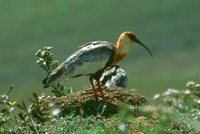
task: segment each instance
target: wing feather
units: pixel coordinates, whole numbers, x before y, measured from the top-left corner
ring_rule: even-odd
[[[114,54],[114,49],[115,49],[113,44],[109,42],[105,41],[94,41],[96,42],[91,42],[87,43],[83,46],[80,47],[78,51],[75,52],[61,64],[43,81],[43,84],[47,86],[61,78],[70,78],[83,75],[88,75],[93,74],[102,69],[103,69],[108,66],[113,54]]]

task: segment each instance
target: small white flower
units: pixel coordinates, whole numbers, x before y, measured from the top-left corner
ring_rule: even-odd
[[[123,123],[122,123],[118,125],[118,127],[121,132],[125,132],[126,130],[126,125]]]
[[[177,107],[181,109],[185,108],[184,107],[181,103],[177,103]]]
[[[186,83],[186,87],[190,88],[194,88],[195,86],[195,82],[193,81],[189,81]]]
[[[152,113],[156,111],[156,107],[151,105],[146,105],[148,106],[144,106],[142,109],[143,112],[147,112],[150,113],[151,112]]]
[[[14,107],[11,107],[9,110],[9,112],[12,112],[14,109]]]
[[[42,51],[41,54],[42,58],[44,56],[46,52],[44,51]]]
[[[61,110],[59,108],[55,108],[57,109],[52,110],[52,116],[58,116],[60,114]]]
[[[44,60],[43,65],[46,65],[46,62]]]
[[[198,117],[194,117],[195,120],[198,120]]]
[[[199,104],[200,104],[200,99],[197,100],[196,98],[194,101]]]
[[[158,99],[160,96],[160,94],[155,94],[153,98],[154,99]]]
[[[45,48],[48,50],[50,50],[54,47],[50,46]]]
[[[45,93],[41,93],[38,97],[38,100],[40,100],[44,99],[46,94]]]
[[[43,58],[39,58],[36,62],[37,63],[43,62],[45,60]]]
[[[180,91],[176,89],[170,88],[168,89],[166,89],[168,90],[161,95],[166,96],[167,96],[171,94],[176,94],[180,93]]]
[[[191,94],[191,91],[188,89],[184,91],[184,94],[189,95],[187,94]]]
[[[3,100],[7,100],[8,98],[8,96],[4,94],[5,95],[0,95],[0,98],[3,98]]]
[[[200,90],[200,84],[196,84],[195,87],[196,88]]]
[[[36,56],[40,54],[41,53],[41,49],[39,49],[35,54]]]

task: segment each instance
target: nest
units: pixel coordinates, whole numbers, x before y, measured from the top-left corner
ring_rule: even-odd
[[[147,103],[147,100],[142,96],[129,90],[117,87],[113,87],[103,91],[105,98],[103,99],[100,97],[96,98],[93,93],[92,89],[83,90],[75,92],[65,96],[59,97],[50,97],[44,98],[39,100],[39,104],[42,109],[50,111],[48,110],[60,109],[62,115],[66,115],[72,112],[75,114],[84,115],[82,116],[96,115],[100,114],[104,116],[110,116],[117,113],[119,110],[121,105],[127,105],[135,107],[138,107],[143,105]]]

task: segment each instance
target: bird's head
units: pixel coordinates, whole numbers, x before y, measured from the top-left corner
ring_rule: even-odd
[[[149,48],[143,44],[140,40],[136,38],[135,34],[131,32],[125,32],[121,33],[121,35],[119,36],[118,43],[121,44],[119,43],[130,46],[134,43],[140,44],[142,46],[147,50],[152,57],[153,57],[153,56]]]

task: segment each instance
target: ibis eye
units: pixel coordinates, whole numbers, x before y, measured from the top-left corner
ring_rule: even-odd
[[[133,34],[130,34],[128,35],[130,39],[134,41],[136,38],[137,37]]]

